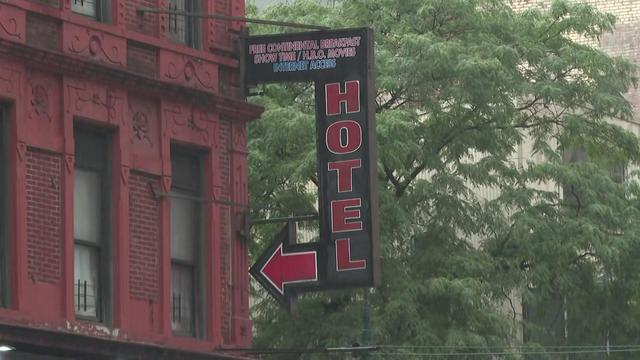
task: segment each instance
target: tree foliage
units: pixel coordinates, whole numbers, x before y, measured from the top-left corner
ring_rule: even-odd
[[[340,27],[372,26],[376,35],[378,167],[380,180],[383,283],[371,293],[375,344],[399,346],[448,346],[487,351],[521,342],[523,325],[529,341],[543,345],[592,345],[637,343],[640,336],[638,254],[640,250],[638,219],[640,215],[639,186],[632,177],[621,183],[611,176],[611,168],[634,167],[640,159],[637,136],[616,125],[633,119],[632,108],[622,95],[636,83],[635,67],[625,59],[612,57],[589,44],[613,29],[615,19],[584,4],[556,0],[546,9],[535,8],[518,13],[500,0],[346,0],[330,8],[309,0],[269,7],[260,17]],[[315,122],[312,84],[282,84],[260,86],[261,95],[251,99],[267,109],[261,119],[250,126],[250,194],[255,218],[313,211],[316,199]],[[349,345],[359,339],[362,331],[362,290],[308,295],[300,300],[298,317],[289,317],[264,297],[255,308],[256,347],[308,348]],[[262,226],[255,230],[254,252],[259,253],[276,229]],[[551,321],[538,322],[521,318],[521,302]],[[553,330],[560,311],[568,313],[568,337]],[[568,162],[565,155],[575,150],[585,154],[586,161]],[[281,32],[277,27],[252,27],[253,34]],[[392,352],[417,351],[409,348],[385,348],[385,358],[393,358]],[[291,358],[328,356],[295,354]],[[422,348],[418,352],[441,350]]]

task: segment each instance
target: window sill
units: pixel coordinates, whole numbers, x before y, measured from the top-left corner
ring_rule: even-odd
[[[167,346],[173,347],[192,350],[193,351],[211,351],[212,343],[209,339],[205,338],[184,337],[176,335],[173,332],[167,341]]]
[[[97,30],[109,33],[115,35],[124,36],[124,31],[118,28],[114,23],[110,23],[102,22],[98,20],[79,14],[71,12],[65,13],[63,11],[61,19],[65,20],[70,23],[90,28],[93,30]]]

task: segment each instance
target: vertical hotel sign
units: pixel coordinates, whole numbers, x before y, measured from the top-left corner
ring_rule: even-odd
[[[377,171],[374,106],[375,96],[373,72],[373,36],[370,28],[359,28],[249,37],[244,41],[243,75],[246,86],[272,82],[315,82],[317,152],[318,158],[320,242],[308,244],[287,243],[287,238],[280,235],[251,269],[251,274],[280,301],[299,291],[311,291],[342,288],[375,286],[379,280]],[[295,276],[296,269],[303,269],[309,275],[314,260],[317,276]],[[291,265],[297,254],[304,254],[310,260],[303,265]]]

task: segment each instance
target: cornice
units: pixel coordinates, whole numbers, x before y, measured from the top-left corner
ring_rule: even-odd
[[[199,105],[216,112],[221,116],[233,121],[249,121],[257,119],[265,109],[240,99],[233,98],[202,90],[182,86],[137,73],[123,68],[94,62],[57,51],[39,48],[33,46],[4,39],[0,39],[0,56],[13,60],[30,67],[63,75],[70,75],[108,83],[128,89],[158,97],[168,96],[186,101],[199,103]]]

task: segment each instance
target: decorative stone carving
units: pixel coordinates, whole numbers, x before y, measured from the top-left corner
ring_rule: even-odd
[[[160,124],[158,113],[157,105],[156,101],[143,99],[130,96],[128,99],[128,117],[129,137],[133,154],[139,155],[147,157],[160,158],[160,148],[159,144]]]
[[[15,98],[19,94],[20,84],[20,80],[22,73],[17,65],[15,65],[12,63],[0,61],[0,94],[8,97]]]
[[[115,91],[96,84],[84,81],[68,81],[66,85],[66,111],[75,115],[79,115],[96,120],[105,120],[111,123],[122,123],[123,119],[122,109],[124,102],[124,96]]]
[[[223,194],[223,190],[224,190],[223,186],[218,185],[214,185],[213,187],[212,196],[212,200],[216,201],[220,201],[222,198]]]
[[[240,152],[247,152],[247,145],[246,124],[243,122],[234,122],[232,126],[233,149]]]
[[[124,95],[119,92],[109,88],[107,91],[107,102],[106,106],[107,110],[107,118],[110,123],[116,124],[116,123],[125,125],[123,103],[124,105]]]
[[[185,133],[191,133],[192,136],[196,134],[200,141],[209,144],[210,135],[209,132],[209,125],[212,121],[207,113],[193,107],[188,108],[188,107],[180,105],[164,106],[164,116],[167,122],[166,129],[175,137]]]
[[[158,14],[159,20],[159,28],[161,36],[164,36],[166,32],[167,17],[166,14]],[[158,0],[158,8],[163,9],[167,8],[167,5],[165,0]]]
[[[153,142],[149,136],[150,126],[149,120],[146,113],[142,111],[134,110],[131,119],[132,134],[131,139],[132,144],[137,141],[143,143],[148,143],[149,147],[153,147]]]
[[[129,167],[125,166],[122,166],[121,169],[121,177],[122,185],[127,188],[128,184],[130,170]]]
[[[44,121],[48,123],[52,123],[52,107],[56,107],[59,95],[55,94],[51,89],[55,86],[54,81],[50,77],[31,71],[27,71],[28,95],[29,96],[28,103],[28,115],[29,119]]]
[[[124,25],[126,21],[125,17],[126,9],[125,1],[118,1],[117,4],[117,23]]]
[[[234,186],[233,191],[234,197],[234,201],[238,203],[245,203],[248,198],[248,191],[247,176],[246,172],[247,172],[246,166],[242,162],[238,162],[234,168]]]
[[[73,173],[74,169],[74,164],[75,158],[74,160],[74,155],[68,154],[66,155],[65,156],[65,162],[67,173],[69,174]]]
[[[17,150],[18,158],[21,163],[24,163],[27,150],[27,146],[25,142],[19,141],[17,144]]]
[[[65,22],[63,28],[63,47],[64,51],[78,56],[105,63],[125,67],[126,65],[126,40],[122,38],[102,32],[93,30]]]
[[[165,50],[160,50],[160,72],[162,79],[168,81],[195,88],[212,92],[218,92],[218,72],[217,65],[204,60],[195,58]]]
[[[24,11],[10,5],[0,4],[0,38],[3,38],[20,42],[25,42],[26,24],[26,16]]]
[[[48,91],[46,87],[42,84],[34,84],[31,89],[31,104],[33,111],[37,117],[46,118],[51,123],[51,118],[48,112],[49,110],[49,102]]]
[[[162,186],[163,192],[168,193],[172,190],[171,189],[172,180],[170,176],[162,176]]]

